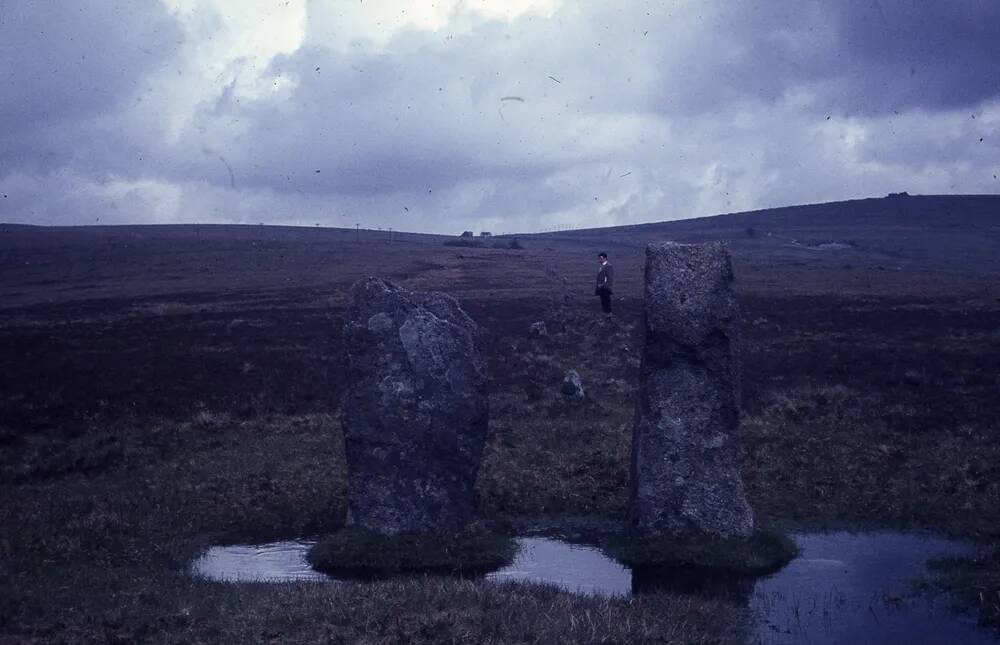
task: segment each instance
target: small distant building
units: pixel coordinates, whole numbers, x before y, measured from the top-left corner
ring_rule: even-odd
[[[472,231],[464,231],[461,235],[460,237],[465,238],[470,238],[474,237],[474,232]]]
[[[483,231],[480,233],[480,237],[484,238],[488,238],[492,237],[492,233],[488,231]]]
[[[891,193],[887,194],[887,198],[904,198],[909,197],[909,196],[908,192],[904,191],[903,192]]]

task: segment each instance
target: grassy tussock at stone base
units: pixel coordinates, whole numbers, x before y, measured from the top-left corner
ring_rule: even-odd
[[[511,538],[474,527],[460,532],[440,534],[406,533],[389,536],[358,528],[348,528],[323,539],[310,550],[308,558],[315,569],[334,575],[358,578],[380,578],[401,573],[427,573],[465,575],[481,574],[506,566],[512,561],[517,551],[516,542]]]
[[[695,568],[742,576],[762,576],[779,570],[799,553],[794,541],[782,534],[771,530],[758,529],[748,539],[732,538],[722,539],[706,537],[675,538],[665,537],[629,537],[623,536],[611,539],[606,549],[610,554],[624,564],[631,567],[682,568]]]

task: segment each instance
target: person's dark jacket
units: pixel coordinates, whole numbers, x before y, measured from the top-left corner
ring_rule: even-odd
[[[601,267],[598,273],[595,293],[598,295],[603,291],[611,294],[613,290],[613,266],[609,263],[604,263]]]

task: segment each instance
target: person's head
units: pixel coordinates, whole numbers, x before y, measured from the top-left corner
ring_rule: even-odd
[[[600,252],[597,257],[599,262],[602,263],[607,261],[607,253],[605,252]]]

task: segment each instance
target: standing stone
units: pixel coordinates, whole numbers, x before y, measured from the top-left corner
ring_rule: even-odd
[[[469,522],[474,510],[474,486],[488,427],[487,380],[480,329],[451,296],[439,293],[415,293],[378,278],[366,278],[355,283],[344,331],[348,360],[348,389],[342,412],[348,473],[348,524],[382,533],[459,531]]]
[[[548,335],[546,324],[544,321],[539,321],[531,324],[529,328],[529,335],[543,337]]]
[[[644,302],[645,343],[633,435],[631,485],[631,520],[638,533],[674,535],[707,534],[718,537],[747,537],[753,532],[754,522],[739,472],[737,436],[739,422],[738,305],[731,288],[733,276],[729,255],[723,244],[698,244],[654,243],[646,247]]]
[[[579,374],[576,370],[570,370],[565,373],[564,379],[561,385],[561,392],[568,397],[579,400],[585,398],[585,394],[581,378]]]

